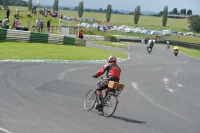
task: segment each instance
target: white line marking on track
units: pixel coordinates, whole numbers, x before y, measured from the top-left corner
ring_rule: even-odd
[[[200,108],[200,106],[195,104],[191,103],[193,105],[199,108]]]
[[[183,85],[178,83],[177,82],[178,87],[183,87]]]
[[[181,70],[178,70],[174,72],[174,75],[177,76],[179,72],[180,74]]]
[[[164,110],[168,112],[169,112],[169,113],[181,118],[193,123],[197,124],[199,124],[188,119],[187,118],[180,115],[162,106],[149,98],[148,97],[148,96],[143,93],[141,93],[143,92],[139,90],[137,83],[133,82],[132,81],[132,85],[134,89],[148,101],[155,105],[155,106],[159,107]]]
[[[163,68],[161,67],[157,68],[150,71],[155,71],[160,70]]]
[[[167,90],[173,93],[174,91],[174,90],[167,87],[166,88]]]
[[[6,133],[14,133],[12,132],[11,132],[5,129],[0,127],[0,131],[2,131]]]
[[[63,80],[65,75],[70,72],[79,70],[89,68],[91,66],[87,67],[75,68],[70,69],[60,74],[59,79],[62,80]]]
[[[169,79],[165,79],[167,78],[163,79],[164,83],[167,84],[168,84]]]
[[[173,94],[174,90],[168,87],[168,85],[169,79],[165,78],[164,80],[163,78],[163,81],[166,85],[166,89],[171,92],[172,92]]]

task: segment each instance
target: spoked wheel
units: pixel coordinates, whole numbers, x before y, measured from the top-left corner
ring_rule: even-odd
[[[90,89],[86,95],[85,99],[84,100],[84,106],[85,110],[89,111],[90,110],[93,108],[96,102],[96,96],[95,91],[96,90],[92,89],[91,90]]]
[[[102,109],[103,114],[105,117],[109,117],[113,115],[116,109],[118,104],[118,100],[116,96],[110,95],[109,95],[103,99],[103,111]]]

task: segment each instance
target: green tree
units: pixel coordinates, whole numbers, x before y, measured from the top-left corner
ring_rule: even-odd
[[[168,17],[168,6],[165,6],[163,11],[162,18],[162,25],[165,26],[166,26]]]
[[[28,10],[31,10],[32,6],[32,0],[28,0]]]
[[[192,15],[192,10],[188,10],[187,13],[187,15]]]
[[[186,15],[186,9],[181,9],[180,14],[182,14]]]
[[[99,12],[103,12],[103,9],[101,8],[99,8]]]
[[[79,4],[78,11],[79,18],[82,18],[84,10],[84,2],[82,0]]]
[[[54,11],[58,12],[58,8],[59,0],[54,0],[53,8],[53,12],[56,12]]]
[[[158,16],[162,16],[163,12],[164,11],[160,11],[158,15]]]
[[[5,10],[8,4],[7,0],[3,0],[3,6]]]
[[[110,22],[112,10],[112,6],[109,4],[108,4],[106,12],[106,18],[107,22]]]
[[[173,10],[173,14],[178,14],[178,12],[177,8],[174,8]]]
[[[189,29],[194,32],[198,32],[199,34],[200,30],[200,16],[196,15],[195,16],[189,17],[188,21],[190,25],[189,24]]]
[[[27,1],[21,1],[20,6],[22,6],[27,7],[28,5]]]
[[[134,24],[138,24],[140,15],[140,6],[138,6],[135,8],[134,17]]]

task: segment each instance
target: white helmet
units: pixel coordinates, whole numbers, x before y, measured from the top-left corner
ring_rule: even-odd
[[[111,55],[111,56],[108,57],[108,63],[115,62],[116,63],[117,62],[117,58],[116,57]]]

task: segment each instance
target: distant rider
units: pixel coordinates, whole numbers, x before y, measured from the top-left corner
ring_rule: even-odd
[[[178,52],[179,51],[177,46],[174,47],[174,52],[177,51]]]
[[[98,71],[97,72],[96,74],[91,77],[95,77],[96,78],[102,75],[106,72],[106,74],[107,78],[103,80],[103,82],[99,87],[97,90],[99,91],[97,91],[98,95],[97,98],[98,102],[96,108],[97,109],[99,109],[101,106],[101,100],[102,90],[106,89],[107,87],[108,89],[108,85],[109,81],[119,82],[120,78],[121,69],[120,68],[116,63],[117,61],[116,57],[111,55],[111,57],[110,55],[108,59],[108,63],[106,63],[103,67],[103,68]]]
[[[147,51],[148,51],[149,46],[151,50],[151,52],[154,45],[154,43],[153,39],[151,39],[148,46],[147,47]]]

